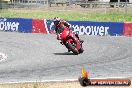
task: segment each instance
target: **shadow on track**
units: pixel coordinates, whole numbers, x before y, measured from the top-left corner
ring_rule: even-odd
[[[66,52],[64,53],[54,53],[54,55],[76,55],[73,53]]]

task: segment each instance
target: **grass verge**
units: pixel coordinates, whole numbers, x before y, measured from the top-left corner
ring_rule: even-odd
[[[43,19],[41,18],[46,19],[53,19],[53,18],[58,16],[59,17],[66,20],[72,20],[87,21],[98,21],[103,22],[101,21],[110,22],[120,22],[127,21],[132,22],[132,13],[127,13],[129,14],[125,15],[121,12],[119,14],[116,10],[112,9],[114,10],[108,10],[105,12],[101,12],[104,10],[102,9],[98,10],[94,10],[94,11],[90,9],[91,10],[80,10],[82,9],[76,10],[57,10],[59,11],[55,10],[57,11],[51,10],[29,10],[31,9],[24,10],[20,9],[22,10],[18,9],[17,10],[11,9],[7,9],[9,10],[1,10],[0,13],[0,17],[15,18],[32,18]]]

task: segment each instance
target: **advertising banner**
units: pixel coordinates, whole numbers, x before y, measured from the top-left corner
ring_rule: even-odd
[[[102,36],[109,35],[114,36],[119,35],[123,35],[123,22],[96,22],[82,21],[69,21],[69,22],[72,26],[73,27],[75,32],[77,32],[81,35],[97,35]]]
[[[55,33],[54,28],[54,24],[52,20],[46,20],[47,30],[48,30],[50,34],[54,34]]]
[[[0,31],[7,31],[14,32],[31,33],[42,33],[46,34],[50,33],[53,34],[54,32],[54,24],[52,20],[33,19],[32,21],[32,19],[22,18],[0,18]],[[108,35],[112,36],[123,35],[123,33],[128,35],[128,30],[125,29],[130,26],[126,26],[131,24],[125,24],[125,26],[123,22],[99,22],[83,21],[68,21],[68,22],[74,30],[72,30],[80,35],[94,35],[103,36]],[[129,32],[129,34],[130,33],[132,32]],[[130,28],[128,29],[130,30]]]
[[[130,23],[124,23],[124,35],[127,36],[132,36],[132,22]]]
[[[0,31],[4,31],[17,32],[31,33],[32,31],[32,19],[16,18],[0,18]]]
[[[70,26],[74,28],[74,32],[78,33],[80,35],[96,35],[101,36],[110,35],[112,36],[123,35],[123,24],[125,23],[121,22],[97,22],[83,21],[68,21],[68,23],[72,25]],[[52,21],[53,20],[47,20],[47,25],[49,32],[54,31],[54,25]]]
[[[47,34],[48,33],[46,29],[45,20],[35,19],[33,19],[32,22],[32,33],[42,33]]]

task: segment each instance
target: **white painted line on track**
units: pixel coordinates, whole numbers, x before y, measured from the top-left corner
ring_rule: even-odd
[[[78,82],[78,79],[65,79],[63,80],[43,80],[39,81],[41,80],[31,81],[24,81],[10,82],[6,82],[0,83],[1,84],[11,84],[18,83],[16,84],[21,83],[41,83],[39,82],[48,83],[54,83],[61,82],[59,83],[68,82]],[[89,78],[92,79],[128,79],[132,77],[108,77],[106,78]]]

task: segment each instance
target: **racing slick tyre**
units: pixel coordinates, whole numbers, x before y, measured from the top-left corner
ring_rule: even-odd
[[[78,55],[79,53],[77,49],[70,43],[67,43],[66,45],[68,49],[72,51],[75,55]]]
[[[83,53],[84,51],[83,47],[82,49],[81,47],[79,50],[79,53]]]

